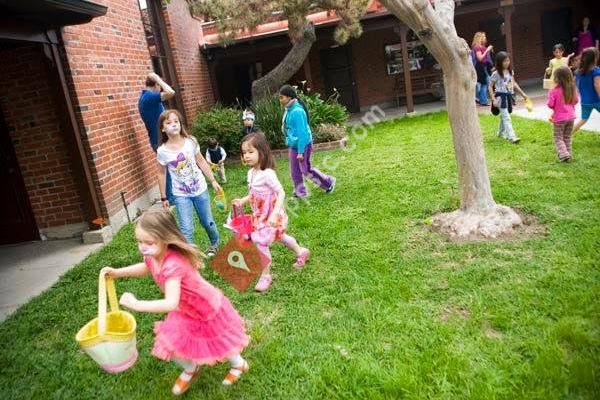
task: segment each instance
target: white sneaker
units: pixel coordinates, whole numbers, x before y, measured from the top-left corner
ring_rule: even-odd
[[[208,259],[213,258],[216,254],[218,250],[218,246],[216,245],[210,245],[206,253]]]

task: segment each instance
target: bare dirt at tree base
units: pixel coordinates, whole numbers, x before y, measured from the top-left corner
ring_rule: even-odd
[[[440,213],[433,216],[429,230],[442,235],[453,242],[503,241],[522,241],[538,235],[546,235],[547,227],[539,222],[535,216],[528,214],[521,210],[498,205],[495,211],[485,215],[469,214],[459,210],[448,213]]]

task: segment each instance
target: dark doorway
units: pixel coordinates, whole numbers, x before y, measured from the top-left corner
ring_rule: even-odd
[[[551,57],[553,46],[558,43],[562,43],[568,51],[574,51],[572,44],[572,40],[571,9],[567,7],[555,10],[545,11],[542,15],[542,26],[543,48],[544,54],[549,58]]]
[[[218,87],[219,99],[219,103],[229,106],[235,106],[246,107],[250,106],[252,99],[252,83],[256,78],[256,68],[254,63],[237,63],[227,60],[219,60],[215,68],[216,82]]]
[[[236,87],[236,102],[242,107],[246,107],[250,105],[252,96],[251,88],[252,86],[253,64],[238,64],[234,66],[234,76]]]
[[[10,136],[2,113],[0,110],[0,182],[2,182],[4,188],[4,192],[0,199],[0,244],[7,244],[35,240],[39,240],[39,234],[24,183]]]
[[[334,92],[335,88],[339,94],[338,101],[347,108],[349,112],[359,112],[359,107],[356,86],[353,73],[351,51],[350,46],[347,45],[321,50],[320,56],[326,92],[326,96],[331,96]]]
[[[481,21],[479,25],[479,30],[485,33],[487,38],[488,45],[492,45],[494,48],[494,53],[501,51],[506,51],[506,42],[502,27],[503,23],[503,18],[499,17]]]

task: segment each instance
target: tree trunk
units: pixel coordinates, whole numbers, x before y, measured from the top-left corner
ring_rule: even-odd
[[[384,6],[417,33],[419,37],[440,64],[443,71],[447,107],[452,133],[457,165],[461,201],[459,210],[434,216],[433,223],[439,230],[453,237],[464,239],[493,238],[512,233],[513,228],[521,224],[521,218],[510,208],[496,204],[493,198],[485,158],[481,130],[474,100],[476,77],[469,55],[470,49],[465,41],[457,35],[453,22],[454,14],[454,0],[435,0],[435,10],[427,0],[381,0]]]
[[[252,98],[254,102],[266,96],[277,92],[281,86],[286,82],[302,67],[307,56],[313,44],[316,40],[315,28],[311,22],[305,25],[301,39],[296,42],[282,61],[272,70],[266,75],[252,83]]]
[[[446,68],[444,74],[444,81],[446,97],[446,103],[451,127],[458,172],[458,177],[461,201],[459,210],[449,213],[436,215],[433,220],[434,225],[444,233],[464,239],[493,238],[512,233],[513,228],[521,224],[521,217],[509,208],[495,203],[491,191],[478,115],[473,97],[475,89],[474,84],[476,80],[472,64],[468,55],[457,54],[457,58],[452,61],[453,67]]]

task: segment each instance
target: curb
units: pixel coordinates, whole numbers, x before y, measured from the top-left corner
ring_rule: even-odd
[[[326,142],[313,144],[313,152],[325,151],[346,148],[348,139],[349,138],[345,137],[340,140],[330,142]],[[277,158],[287,158],[289,153],[288,154],[288,149],[279,149],[275,150],[272,150],[273,156]]]

